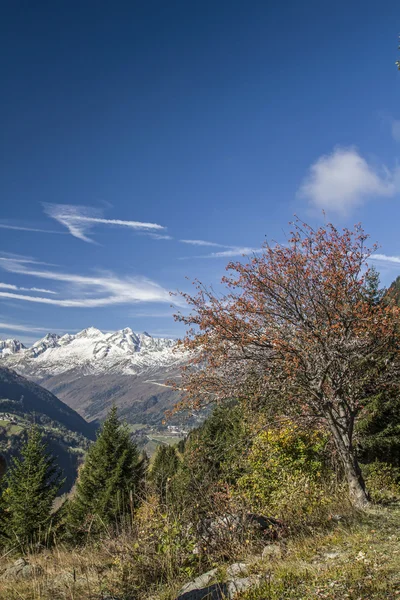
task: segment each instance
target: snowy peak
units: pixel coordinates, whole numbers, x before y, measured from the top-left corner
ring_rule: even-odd
[[[173,350],[175,340],[164,338],[154,338],[147,333],[137,334],[129,328],[125,328],[116,332],[104,333],[92,326],[74,335],[66,334],[62,336],[50,333],[33,344],[30,348],[26,348],[21,344],[18,350],[18,342],[14,340],[13,352],[2,353],[4,364],[20,373],[38,378],[50,376],[72,371],[77,375],[113,373],[128,374],[138,374],[160,366],[172,366],[181,360]]]
[[[74,337],[77,338],[92,338],[90,339],[96,338],[100,338],[104,337],[104,334],[98,329],[94,327],[89,327],[76,334]]]
[[[49,348],[53,348],[58,346],[58,342],[60,338],[60,336],[56,334],[52,333],[48,333],[45,337],[38,341],[34,343],[30,349],[30,350],[36,357],[44,352]]]
[[[0,340],[0,358],[8,355],[12,355],[17,353],[27,348],[18,340],[12,339],[7,339],[5,340]]]

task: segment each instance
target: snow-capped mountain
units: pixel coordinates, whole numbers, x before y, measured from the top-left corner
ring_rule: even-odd
[[[77,374],[87,375],[108,373],[130,375],[136,375],[154,367],[169,366],[181,361],[182,357],[173,352],[174,339],[155,338],[146,333],[137,334],[129,328],[110,333],[104,333],[94,327],[90,327],[74,335],[68,334],[61,336],[50,333],[27,348],[16,340],[8,340],[0,343],[0,355],[2,359],[2,364],[22,374],[33,377],[37,380],[65,373],[72,370]]]
[[[114,332],[102,332],[92,326],[76,334],[59,335],[50,333],[27,348],[16,340],[0,341],[0,365],[11,369],[46,388],[88,420],[103,419],[114,402],[118,407],[121,416],[132,423],[143,423],[160,424],[164,418],[165,411],[171,409],[180,398],[180,394],[166,382],[179,376],[179,367],[186,359],[185,354],[176,351],[174,339],[156,338],[146,333],[137,334],[129,328]]]
[[[4,340],[0,340],[0,357],[3,357],[15,354],[22,350],[26,349],[24,345],[20,341],[13,339],[8,339]]]

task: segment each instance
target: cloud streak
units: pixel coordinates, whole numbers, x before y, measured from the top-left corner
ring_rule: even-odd
[[[137,231],[156,231],[165,229],[165,227],[156,223],[123,220],[117,219],[105,219],[102,215],[102,211],[85,206],[66,205],[43,203],[45,213],[50,217],[66,227],[71,235],[83,241],[90,243],[95,243],[94,240],[87,235],[90,230],[96,225],[106,225],[130,228]]]
[[[20,287],[12,284],[8,284],[0,282],[0,289],[6,289],[16,291],[24,291],[41,293],[50,294],[57,294],[57,292],[43,288],[31,287]]]
[[[53,234],[62,235],[66,235],[66,232],[62,231],[37,228],[27,227],[23,226],[11,225],[0,223],[0,229],[5,229],[21,231],[36,232],[40,233]]]
[[[49,328],[36,327],[28,325],[18,324],[6,323],[0,322],[0,331],[11,331],[20,332],[41,333],[45,333],[49,332]]]
[[[17,274],[69,284],[65,286],[71,296],[66,298],[49,298],[41,296],[21,294],[16,291],[0,291],[0,298],[4,298],[63,307],[73,307],[92,308],[123,304],[130,304],[150,302],[171,303],[171,299],[169,291],[153,281],[145,277],[128,277],[122,278],[112,273],[100,273],[95,276],[86,276],[70,273],[63,273],[56,271],[38,268],[27,263],[23,263],[20,258],[17,262],[11,258],[3,261],[0,265],[4,270]]]
[[[201,240],[193,239],[195,240],[187,239],[181,239],[180,242],[183,243],[196,246],[217,247],[224,248],[228,248],[232,246],[228,246],[218,243]]]
[[[382,262],[392,263],[396,264],[400,264],[400,256],[394,256],[376,253],[370,256],[370,259]]]
[[[308,200],[311,206],[320,210],[323,209],[344,215],[348,215],[355,208],[362,205],[369,197],[392,197],[400,190],[400,172],[398,168],[391,171],[383,166],[379,169],[368,163],[358,152],[355,148],[345,148],[337,147],[331,154],[322,156],[312,165],[298,192],[299,197]]]

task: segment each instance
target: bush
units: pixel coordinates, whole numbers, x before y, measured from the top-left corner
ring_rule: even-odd
[[[376,461],[370,464],[362,466],[363,473],[367,487],[370,492],[372,500],[376,502],[385,503],[398,500],[400,499],[400,469],[392,466],[393,465],[380,461]]]
[[[280,428],[268,429],[260,432],[255,438],[245,461],[246,472],[238,481],[237,486],[238,492],[247,502],[251,509],[282,520],[294,527],[318,522],[322,518],[327,517],[333,506],[338,486],[335,475],[328,463],[328,454],[326,450],[328,438],[321,430],[306,430],[295,424],[290,423]]]

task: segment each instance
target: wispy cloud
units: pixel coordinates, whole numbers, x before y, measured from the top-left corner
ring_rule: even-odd
[[[14,263],[42,265],[47,266],[57,266],[56,264],[47,262],[39,261],[30,256],[26,256],[18,254],[8,253],[4,252],[0,252],[0,269],[2,266],[2,264],[13,262]]]
[[[376,253],[377,254],[371,255],[370,259],[377,261],[388,263],[400,264],[400,256],[394,256]]]
[[[0,292],[0,297],[34,303],[46,304],[63,307],[101,307],[120,304],[129,304],[151,302],[172,303],[169,291],[153,281],[145,277],[120,277],[112,273],[100,273],[94,276],[87,276],[61,272],[45,269],[41,270],[36,267],[18,260],[8,259],[0,263],[0,267],[9,272],[18,274],[67,284],[64,291],[68,293],[68,297],[60,298],[48,298],[40,296],[21,294],[9,291]]]
[[[36,327],[29,325],[0,322],[0,331],[26,332],[35,333],[47,333],[50,331],[48,328]]]
[[[1,229],[5,229],[21,231],[35,232],[42,233],[51,234],[64,235],[67,233],[63,231],[45,229],[29,227],[22,226],[16,225],[12,225],[1,223],[0,222],[0,227]]]
[[[166,228],[156,223],[151,223],[135,221],[115,219],[105,219],[101,210],[85,206],[66,205],[45,203],[43,206],[46,214],[57,221],[62,225],[66,227],[71,235],[79,239],[89,243],[94,243],[93,239],[86,234],[96,225],[105,225],[123,227],[127,227],[139,231],[162,230]]]
[[[198,246],[204,246],[215,247],[228,248],[231,246],[228,246],[218,243],[201,240],[193,239],[195,240],[187,239],[181,239],[180,242],[191,245]]]
[[[230,247],[229,249],[222,251],[216,252],[206,255],[200,256],[200,258],[228,258],[254,254],[255,253],[261,252],[261,248],[243,247]]]
[[[173,240],[174,238],[172,236],[168,235],[152,233],[148,232],[144,232],[145,235],[154,239],[161,240]]]
[[[6,289],[16,291],[23,291],[34,292],[50,294],[57,294],[57,292],[43,288],[31,287],[20,287],[12,284],[8,284],[0,282],[0,288],[2,289]]]
[[[310,167],[309,171],[298,192],[299,197],[307,199],[314,208],[332,211],[345,215],[349,213],[355,208],[361,205],[370,197],[392,197],[400,190],[400,170],[397,168],[392,171],[383,166],[379,169],[368,163],[366,159],[361,156],[355,148],[345,148],[337,147],[331,154],[322,156]]]
[[[207,241],[195,239],[194,240],[186,239],[181,239],[180,242],[191,245],[195,246],[206,247],[212,247],[223,248],[224,250],[213,252],[203,255],[199,255],[192,257],[180,257],[184,260],[192,258],[226,258],[235,257],[252,254],[256,252],[260,252],[260,248],[254,248],[242,246],[238,246],[228,245]]]

